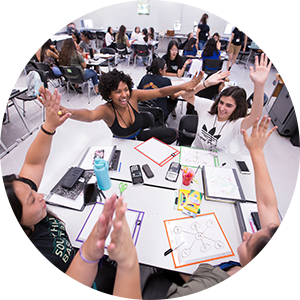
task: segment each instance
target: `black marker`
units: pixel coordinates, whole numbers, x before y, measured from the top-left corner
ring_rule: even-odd
[[[164,256],[166,256],[178,248],[182,245],[184,244],[184,240],[183,242],[176,246],[174,249],[170,248],[169,250],[165,251]]]

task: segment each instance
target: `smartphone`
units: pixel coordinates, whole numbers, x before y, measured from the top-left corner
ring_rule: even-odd
[[[144,182],[143,179],[143,178],[140,166],[138,165],[133,165],[131,166],[130,167],[130,171],[133,185],[134,184],[140,184]]]
[[[180,164],[176,162],[172,162],[170,165],[165,177],[165,179],[174,182],[176,182],[181,169],[181,165]]]
[[[236,163],[240,172],[243,174],[249,174],[251,173],[247,166],[246,162],[245,161],[235,160]]]

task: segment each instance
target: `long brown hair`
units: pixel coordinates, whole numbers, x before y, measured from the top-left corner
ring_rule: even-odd
[[[73,55],[76,54],[76,47],[74,42],[72,38],[65,40],[59,54],[59,65],[64,66],[69,66],[70,64],[70,60]]]

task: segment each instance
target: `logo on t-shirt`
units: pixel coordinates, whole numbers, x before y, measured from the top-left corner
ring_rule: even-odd
[[[199,136],[201,140],[202,140],[208,145],[210,149],[215,149],[217,146],[218,139],[222,136],[220,134],[214,135],[216,131],[216,127],[214,127],[208,131],[206,126],[205,123],[202,127],[201,131]]]

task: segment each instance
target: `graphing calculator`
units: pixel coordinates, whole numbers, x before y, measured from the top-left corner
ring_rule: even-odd
[[[169,167],[168,171],[167,171],[165,179],[174,182],[176,182],[181,169],[181,165],[180,164],[176,162],[172,162]]]
[[[133,185],[134,184],[142,184],[144,182],[140,166],[138,165],[132,165],[131,167],[130,165],[130,171]]]

